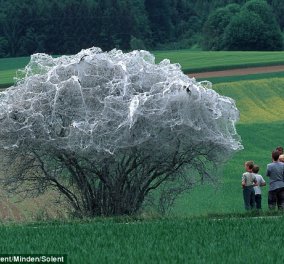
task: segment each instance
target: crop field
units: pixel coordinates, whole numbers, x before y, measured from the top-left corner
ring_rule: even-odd
[[[258,218],[244,212],[241,184],[241,176],[244,171],[244,161],[253,160],[260,165],[260,173],[265,177],[266,164],[272,161],[270,157],[272,149],[279,145],[284,146],[282,133],[284,125],[284,72],[209,78],[213,83],[213,87],[218,93],[234,98],[240,113],[240,120],[237,126],[237,130],[242,139],[244,149],[236,154],[225,164],[216,184],[204,183],[178,198],[174,206],[165,217],[151,214],[135,218],[118,218],[104,219],[43,222],[29,222],[42,218],[39,211],[39,216],[30,218],[29,212],[22,218],[24,212],[35,210],[40,210],[41,203],[48,207],[45,200],[30,201],[29,209],[27,203],[14,204],[2,199],[0,214],[1,218],[6,212],[2,206],[10,207],[10,211],[16,212],[18,216],[14,218],[20,222],[3,222],[0,226],[1,237],[0,246],[0,251],[8,253],[45,254],[68,254],[68,263],[231,263],[283,263],[284,253],[282,249],[284,232],[281,227],[284,220],[283,215],[268,216],[267,199],[268,186],[263,187],[263,213]],[[193,52],[187,55],[181,52],[156,52],[157,60],[167,57],[180,63],[184,69],[191,67],[203,69],[214,67],[230,68],[233,61],[235,66],[284,64],[284,52],[247,52],[235,53],[236,57],[224,52]],[[1,66],[0,59],[0,86],[2,82],[2,77],[10,78],[5,74],[16,69],[17,62],[7,62],[7,68]],[[22,58],[23,65],[26,58]]]
[[[160,219],[145,221],[99,219],[87,222],[46,223],[0,226],[1,237],[0,246],[1,252],[23,252],[31,254],[67,254],[68,263],[193,263],[282,263],[284,256],[284,251],[282,251],[284,231],[281,227],[284,220],[284,217],[270,217],[266,218],[214,219]]]

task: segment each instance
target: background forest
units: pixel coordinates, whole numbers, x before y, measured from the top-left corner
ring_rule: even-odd
[[[105,50],[110,50],[117,47],[125,51],[133,49],[147,49],[153,50],[189,48],[203,50],[282,50],[283,46],[284,8],[284,1],[280,0],[234,0],[100,0],[0,0],[0,57],[8,57],[25,56],[37,52],[45,52],[49,54],[72,54],[95,45]]]

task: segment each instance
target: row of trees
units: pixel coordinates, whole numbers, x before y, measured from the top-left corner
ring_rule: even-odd
[[[284,27],[284,20],[281,14],[284,9],[284,2],[280,0],[254,0],[250,1],[242,0],[162,0],[64,0],[60,1],[54,0],[47,1],[41,0],[0,0],[0,57],[29,55],[36,52],[45,52],[51,54],[73,54],[84,48],[98,46],[105,50],[109,50],[115,47],[123,50],[138,49],[188,48],[195,44],[200,44],[203,48],[216,50],[225,49],[232,50],[236,49],[243,50],[249,49],[266,50],[282,49],[282,40],[281,31]],[[252,35],[253,39],[249,40]]]

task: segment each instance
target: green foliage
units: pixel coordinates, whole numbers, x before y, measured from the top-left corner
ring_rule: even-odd
[[[17,56],[28,55],[37,52],[45,52],[51,54],[70,54],[92,46],[98,46],[105,50],[116,48],[127,50],[137,46],[148,48],[153,48],[158,44],[186,39],[197,32],[195,27],[200,27],[200,19],[187,0],[180,1],[170,0],[164,1],[130,0],[76,0],[62,1],[52,0],[48,1],[36,0],[32,1],[28,0],[1,0],[0,5],[0,56]]]
[[[77,52],[83,48],[87,48],[95,45],[107,49],[117,48],[126,49],[130,48],[130,37],[132,35],[139,39],[147,38],[148,30],[147,17],[141,0],[132,1],[124,0],[114,0],[108,1],[96,0],[44,1],[40,0],[30,1],[26,0],[22,1],[17,0],[9,1],[4,0],[0,2],[1,15],[0,13],[0,35],[8,44],[6,56],[14,56],[25,55],[37,52],[45,52],[53,54],[65,54]]]
[[[5,57],[7,53],[8,46],[8,42],[6,38],[2,37],[0,37],[0,57]]]
[[[145,8],[148,14],[152,35],[152,39],[153,43],[159,42],[161,40],[168,40],[172,37],[171,34],[173,32],[172,27],[173,27],[172,22],[170,18],[171,13],[170,4],[170,0],[159,1],[161,0],[145,0]]]
[[[191,36],[186,34],[185,34],[182,39],[178,40],[180,41],[175,41],[166,43],[162,43],[156,44],[156,46],[155,48],[160,51],[165,50],[165,51],[170,50],[179,50],[186,49],[191,51],[195,50],[196,51],[200,51],[201,49],[200,45],[195,43],[201,43],[202,37],[200,34],[196,34]],[[190,49],[187,48],[190,47]]]
[[[247,11],[250,13],[253,13],[258,14],[262,21],[266,21],[266,23],[270,25],[274,26],[276,25],[273,25],[275,21],[271,7],[269,6],[265,0],[251,0],[247,2],[246,2],[242,8],[242,10]]]
[[[141,50],[146,49],[144,44],[143,40],[136,38],[132,36],[131,37],[130,44],[130,48],[133,50]]]
[[[267,37],[264,35],[263,29],[265,26],[265,22],[261,20],[260,16],[254,13],[246,11],[243,12],[235,16],[230,23],[226,29],[224,33],[224,47],[228,50],[270,50],[272,47],[267,47],[265,42]]]
[[[0,5],[0,57],[8,57],[25,56],[37,52],[45,52],[51,54],[73,54],[84,48],[88,48],[92,46],[98,46],[105,50],[116,48],[127,50],[136,48],[155,49],[171,49],[190,48],[194,46],[200,46],[209,50],[239,49],[239,46],[235,47],[232,42],[228,43],[232,34],[234,38],[242,34],[237,35],[226,30],[234,17],[244,9],[251,13],[259,15],[262,21],[259,25],[264,27],[264,33],[260,40],[262,44],[261,48],[256,47],[255,49],[278,50],[282,49],[282,39],[280,35],[279,25],[283,30],[284,24],[283,14],[284,6],[283,1],[277,0],[268,0],[269,6],[265,1],[225,0],[204,1],[198,0],[168,0],[164,1],[150,0],[66,0],[59,1],[55,0],[46,1],[39,0],[1,0]],[[247,19],[247,15],[241,16],[236,20]],[[254,35],[260,31],[254,30]],[[226,43],[223,42],[226,34]],[[244,25],[244,21],[238,24]],[[235,29],[234,24],[230,28]],[[240,49],[246,49],[243,45]],[[254,48],[251,44],[249,49]]]
[[[244,4],[241,9],[235,4],[226,6],[225,8],[220,8],[213,12],[205,23],[204,26],[204,48],[212,50],[282,50],[283,44],[280,28],[278,24],[277,24],[271,8],[265,1],[259,0],[251,0]]]
[[[246,3],[243,7],[240,13],[233,17],[230,23],[225,30],[224,35],[224,47],[229,50],[282,50],[282,38],[280,30],[273,16],[272,11],[268,4],[264,1],[253,0]]]
[[[284,15],[283,17],[284,9],[284,1],[282,0],[267,0],[267,3],[272,7],[273,11],[273,12],[280,27],[283,32],[284,26]]]
[[[227,6],[226,7],[217,9],[213,12],[210,15],[205,23],[203,27],[204,37],[203,45],[205,49],[212,50],[223,50],[224,48],[223,38],[225,29],[229,24],[233,15],[237,13],[240,9],[239,5],[235,4],[231,4]]]

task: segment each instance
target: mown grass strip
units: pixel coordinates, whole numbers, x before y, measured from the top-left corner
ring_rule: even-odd
[[[222,83],[243,81],[254,80],[268,79],[275,78],[284,78],[284,72],[274,72],[270,73],[253,74],[245,75],[231,76],[221,77],[217,77],[199,78],[195,78],[199,81],[202,81],[207,80],[213,83],[214,84]]]
[[[184,71],[190,70],[191,72],[198,71],[203,71],[224,69],[232,67],[236,68],[256,66],[279,65],[284,65],[284,52],[266,52],[244,51],[220,51],[216,52],[208,51],[175,50],[174,50],[168,51],[155,51],[151,52],[155,55],[157,63],[166,58],[170,59],[172,63],[180,63]],[[15,58],[4,58],[0,59],[0,71],[10,70],[14,70],[25,67],[29,61],[31,57],[17,57]],[[58,55],[54,56],[57,57]]]
[[[200,51],[180,50],[175,51],[155,51],[154,54],[158,63],[163,59],[167,58],[173,63],[180,63],[184,72],[189,73],[208,71],[229,69],[238,68],[243,68],[261,66],[284,65],[284,52],[274,52],[236,51],[220,51],[216,52],[208,51]]]
[[[186,73],[196,73],[201,72],[218,71],[236,69],[244,69],[254,67],[263,67],[267,66],[267,67],[271,66],[284,65],[284,62],[280,61],[282,62],[262,62],[264,63],[258,62],[254,63],[238,64],[226,64],[218,66],[213,66],[198,68],[184,68],[182,67],[183,72]]]
[[[14,58],[1,58],[0,61],[0,71],[12,70],[16,70],[17,69],[22,68],[27,65],[30,59],[30,57],[16,57]]]

